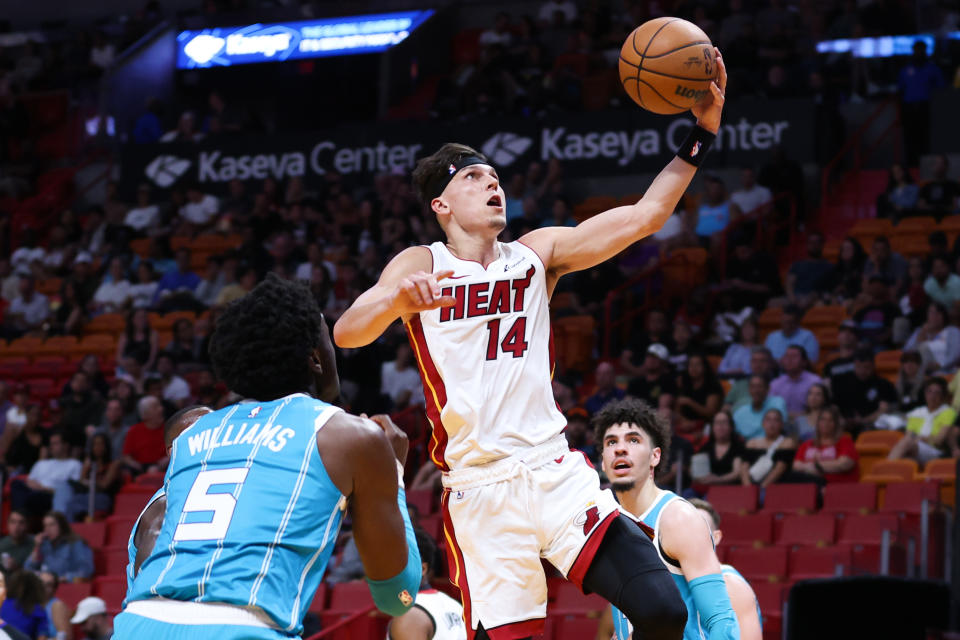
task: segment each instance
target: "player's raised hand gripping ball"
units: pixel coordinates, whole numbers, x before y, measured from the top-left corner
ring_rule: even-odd
[[[629,96],[644,109],[659,114],[676,114],[688,110],[710,93],[711,84],[717,76],[717,65],[715,49],[707,35],[696,25],[680,18],[663,17],[648,21],[633,31],[622,46],[619,61],[619,72],[622,85]]]

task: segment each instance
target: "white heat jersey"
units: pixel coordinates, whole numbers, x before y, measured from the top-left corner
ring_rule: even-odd
[[[435,589],[429,589],[418,592],[414,607],[418,607],[427,613],[434,623],[435,632],[430,640],[466,640],[467,636],[466,628],[463,616],[463,608],[461,604],[446,594]],[[392,640],[388,630],[387,640]]]
[[[481,464],[519,453],[562,432],[566,423],[554,400],[552,390],[553,350],[544,264],[533,250],[519,242],[498,243],[499,255],[485,270],[479,262],[456,259],[442,242],[429,245],[433,258],[433,272],[452,270],[454,275],[440,282],[443,294],[456,297],[455,306],[423,312],[412,317],[406,326],[423,382],[427,415],[434,430],[428,450],[434,462],[444,471]]]

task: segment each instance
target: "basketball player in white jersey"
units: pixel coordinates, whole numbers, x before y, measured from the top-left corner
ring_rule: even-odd
[[[463,610],[461,604],[446,594],[432,587],[430,583],[439,560],[437,547],[431,536],[424,531],[417,529],[415,533],[422,564],[422,582],[413,607],[402,616],[392,619],[388,628],[387,640],[466,640],[467,634],[463,618]]]
[[[389,262],[377,284],[360,296],[335,324],[334,339],[341,348],[357,348],[372,343],[398,318],[405,324],[423,379],[427,413],[432,425],[431,458],[444,471],[442,503],[450,571],[462,594],[469,638],[509,640],[531,637],[542,629],[548,595],[540,558],[545,558],[573,582],[614,602],[646,640],[680,639],[687,614],[676,588],[642,529],[620,513],[611,492],[600,490],[597,476],[581,455],[570,452],[561,433],[566,423],[554,401],[551,388],[552,361],[548,301],[560,276],[595,266],[661,228],[676,207],[719,128],[727,76],[718,51],[718,76],[707,97],[691,111],[698,121],[674,157],[636,204],[608,210],[573,228],[551,227],[534,230],[515,242],[503,243],[496,239],[506,226],[505,196],[496,170],[485,156],[464,145],[448,144],[419,162],[413,176],[417,192],[443,228],[448,242],[408,248]]]

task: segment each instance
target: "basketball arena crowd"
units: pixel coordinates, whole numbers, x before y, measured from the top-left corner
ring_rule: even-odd
[[[119,161],[121,145],[167,142],[190,143],[241,132],[270,134],[294,127],[266,108],[216,91],[151,101],[137,119],[108,139],[104,126],[77,145],[51,139],[29,97],[66,91],[73,111],[95,117],[98,80],[133,42],[165,18],[199,25],[273,10],[296,19],[324,15],[329,3],[318,1],[207,0],[176,16],[153,0],[127,15],[105,16],[94,25],[52,23],[21,37],[0,19],[0,459],[4,480],[2,562],[9,597],[0,617],[19,620],[7,608],[46,609],[61,583],[86,583],[112,573],[111,539],[77,533],[116,514],[134,486],[158,487],[167,461],[162,435],[165,417],[192,403],[218,408],[239,400],[213,375],[206,347],[221,310],[271,273],[307,281],[330,326],[400,250],[443,239],[442,230],[411,190],[409,175],[392,171],[363,182],[330,172],[320,186],[299,180],[232,180],[225,194],[211,194],[196,184],[167,190],[146,182],[130,197],[109,180],[97,198],[77,197],[24,223],[13,212],[89,153]],[[960,166],[947,154],[931,154],[923,136],[906,136],[903,159],[884,168],[869,223],[843,231],[816,227],[810,175],[781,147],[756,166],[710,166],[662,230],[599,267],[561,279],[554,296],[554,323],[590,327],[559,341],[554,394],[568,421],[567,441],[596,463],[599,448],[589,421],[608,402],[631,395],[651,403],[674,428],[670,459],[660,464],[657,481],[688,496],[707,496],[716,485],[759,486],[759,502],[780,484],[808,484],[820,494],[833,484],[858,482],[872,473],[862,462],[911,461],[917,479],[943,459],[960,458],[960,203]],[[468,123],[479,114],[530,117],[585,110],[584,72],[614,68],[621,43],[633,27],[658,14],[682,16],[701,26],[724,53],[731,96],[815,98],[816,156],[821,167],[840,149],[848,132],[841,114],[843,106],[894,97],[900,102],[904,133],[922,131],[933,91],[960,89],[960,51],[950,39],[928,58],[921,47],[911,56],[870,59],[814,52],[822,39],[957,30],[960,16],[954,2],[927,3],[922,14],[904,1],[778,0],[552,0],[504,9],[460,39],[477,52],[450,67],[421,118]],[[356,414],[390,413],[409,432],[408,495],[422,525],[438,527],[439,472],[424,454],[429,432],[420,377],[403,328],[397,324],[369,348],[337,350],[343,406]],[[506,242],[543,225],[574,225],[590,213],[566,186],[576,177],[558,160],[512,167],[500,174],[507,196]],[[362,567],[346,526],[326,579],[332,584],[362,577]],[[21,628],[32,637],[54,636],[28,615]],[[606,99],[606,109],[637,108],[614,90]],[[697,267],[680,275],[666,267],[677,255]],[[873,432],[885,433],[880,456],[862,440]],[[586,66],[556,64],[574,53]],[[757,227],[779,229],[761,244]]]

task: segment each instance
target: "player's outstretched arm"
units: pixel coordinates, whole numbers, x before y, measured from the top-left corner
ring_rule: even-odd
[[[614,208],[594,216],[573,228],[561,227],[548,227],[532,231],[521,239],[541,256],[548,270],[555,277],[571,272],[590,268],[618,254],[635,242],[658,231],[672,214],[696,172],[696,166],[676,156],[658,175],[639,202],[633,205]],[[723,61],[717,49],[718,76],[705,99],[691,110],[699,126],[715,135],[719,129],[727,77]]]
[[[373,421],[339,412],[317,432],[317,443],[325,469],[334,485],[350,499],[354,537],[375,604],[379,610],[391,616],[402,616],[412,605],[421,580],[422,566],[398,472],[406,458],[407,442],[403,433],[386,416],[375,416]]]
[[[762,640],[762,628],[757,607],[756,597],[750,585],[743,579],[735,575],[725,573],[724,578],[728,593],[739,624],[741,640]]]
[[[687,581],[702,624],[709,640],[737,640],[741,637],[736,615],[733,609],[722,573],[722,568],[715,552],[710,528],[705,519],[695,507],[686,502],[676,501],[662,513],[660,523],[660,543],[667,554],[679,561],[683,574]]]
[[[349,308],[343,313],[334,326],[334,341],[342,348],[357,348],[373,343],[396,319],[443,306],[452,306],[457,301],[451,296],[441,296],[439,282],[453,272],[432,273],[432,257],[428,248],[417,246],[408,248],[393,258],[383,271],[378,283],[359,296]]]

